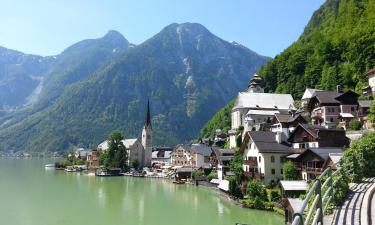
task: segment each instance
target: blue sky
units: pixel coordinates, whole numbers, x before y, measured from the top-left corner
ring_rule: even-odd
[[[101,37],[109,30],[118,30],[132,43],[138,44],[153,36],[164,27],[172,23],[195,22],[203,24],[214,34],[228,41],[236,41],[261,54],[273,57],[294,42],[303,31],[313,12],[323,4],[324,0],[104,0],[0,0],[0,45],[9,48],[29,53],[44,55],[58,54],[68,46],[83,39]]]

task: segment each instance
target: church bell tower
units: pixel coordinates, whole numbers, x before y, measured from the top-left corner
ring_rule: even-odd
[[[148,99],[147,105],[147,109],[145,123],[142,132],[142,144],[144,149],[143,160],[143,166],[151,167],[152,153],[152,126],[151,122],[150,103]]]

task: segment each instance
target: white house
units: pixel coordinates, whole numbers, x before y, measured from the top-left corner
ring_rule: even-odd
[[[192,144],[190,147],[191,162],[193,167],[198,168],[211,168],[211,158],[214,154],[213,149],[212,151],[211,147],[204,144]]]
[[[235,105],[232,109],[231,118],[231,131],[229,132],[230,138],[230,147],[232,148],[236,147],[235,135],[237,130],[240,126],[244,126],[244,131],[250,131],[261,130],[263,125],[270,123],[275,114],[286,113],[292,110],[295,110],[293,97],[289,94],[284,94],[264,93],[264,89],[260,87],[260,76],[255,75],[250,81],[247,92],[239,92]]]
[[[287,155],[292,153],[290,146],[285,142],[285,136],[281,133],[276,133],[269,131],[250,131],[245,134],[243,143],[241,149],[244,153],[244,159],[243,168],[245,176],[262,180],[264,184],[268,185],[282,179],[283,175],[282,167]]]
[[[319,89],[316,89],[306,88],[301,100],[301,107],[304,107],[314,95],[316,91],[323,91]]]

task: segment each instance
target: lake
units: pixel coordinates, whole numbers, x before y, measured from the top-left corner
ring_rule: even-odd
[[[54,162],[52,160],[20,159],[0,159],[0,224],[9,225],[124,225],[231,225],[238,223],[257,225],[271,225],[283,224],[283,217],[274,213],[240,208],[216,192],[207,188],[190,185],[176,185],[166,180],[160,179],[124,177],[102,177],[88,176],[82,173],[69,173],[62,171],[46,170],[43,165]]]

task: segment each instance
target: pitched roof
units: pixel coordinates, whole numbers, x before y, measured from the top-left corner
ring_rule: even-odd
[[[318,156],[324,161],[328,159],[329,155],[333,153],[337,154],[341,153],[341,154],[343,153],[343,149],[341,148],[330,148],[326,147],[328,148],[310,148],[308,149],[299,156],[300,159],[302,157],[310,151],[317,155]]]
[[[256,93],[240,92],[237,99],[236,104],[233,109],[244,108],[248,108],[271,109],[280,109],[287,110],[294,107],[293,103],[294,103],[293,97],[289,94],[285,94],[263,93]]]
[[[210,156],[212,152],[211,146],[210,148],[209,146],[202,144],[192,144],[190,150],[191,148],[191,151],[197,154],[199,154],[205,156]]]
[[[130,148],[133,144],[134,146],[134,143],[138,140],[135,138],[133,139],[126,139],[122,140],[122,142],[126,148]]]
[[[280,183],[282,187],[285,191],[306,191],[308,189],[308,185],[306,181],[302,180],[281,180]]]
[[[333,103],[337,104],[341,103],[335,98],[341,95],[343,93],[339,93],[334,91],[319,91],[314,93],[313,97],[316,97],[319,102],[322,103]]]
[[[307,88],[306,89],[302,97],[302,100],[306,99],[310,99],[315,93],[315,92],[319,91],[323,91],[319,89],[315,89]]]
[[[248,133],[250,137],[258,149],[258,151],[262,153],[271,152],[280,152],[284,153],[290,152],[290,146],[289,146],[285,143],[279,143],[276,141],[276,137],[274,132],[268,131],[249,131]]]

